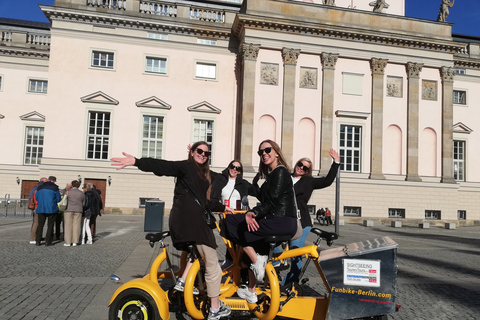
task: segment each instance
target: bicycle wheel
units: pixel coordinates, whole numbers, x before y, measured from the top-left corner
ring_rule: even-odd
[[[109,320],[161,320],[157,306],[153,298],[145,291],[138,289],[127,289],[118,295],[109,309]]]

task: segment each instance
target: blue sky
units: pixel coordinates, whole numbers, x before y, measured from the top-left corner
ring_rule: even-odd
[[[480,20],[480,0],[457,0],[451,9],[447,22],[453,23],[453,33],[480,37],[480,27],[477,25]],[[38,21],[43,22],[48,22],[38,6],[38,4],[53,5],[54,0],[0,0],[0,17],[24,20]],[[406,0],[406,16],[436,21],[438,15],[439,7],[442,1],[440,0]],[[387,0],[387,3],[392,3],[400,0]]]

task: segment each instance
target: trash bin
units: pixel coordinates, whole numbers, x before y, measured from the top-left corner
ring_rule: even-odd
[[[158,199],[150,199],[145,202],[145,209],[144,228],[144,232],[163,232],[164,203],[165,202]]]
[[[320,265],[331,289],[331,297],[327,320],[362,318],[389,314],[396,312],[396,292],[397,262],[396,255],[398,244],[388,237],[384,237],[359,242],[346,245],[342,251],[346,255],[320,261]]]

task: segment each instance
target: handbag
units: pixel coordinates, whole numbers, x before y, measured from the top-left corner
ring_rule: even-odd
[[[68,202],[68,198],[67,197],[68,193],[67,193],[61,198],[63,199],[59,202],[58,206],[59,208],[59,212],[64,212],[66,210]]]
[[[190,195],[195,201],[204,211],[205,219],[207,224],[211,229],[215,229],[217,228],[216,219],[209,207],[203,207],[196,197],[193,194],[190,189],[183,181],[184,180],[180,180],[180,183],[184,186],[186,193]]]
[[[28,209],[33,210],[35,209],[35,192],[30,198],[28,204]]]
[[[296,199],[295,192],[294,188],[292,186],[293,190],[295,205],[295,207],[297,215],[297,229],[295,235],[290,239],[292,240],[296,240],[302,236],[303,230],[301,222],[301,218],[300,211],[298,208]]]

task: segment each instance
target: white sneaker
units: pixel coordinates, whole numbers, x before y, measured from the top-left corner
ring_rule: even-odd
[[[89,245],[93,244],[93,241],[92,240],[88,240],[86,244],[90,244]]]
[[[29,241],[29,244],[36,244],[36,241]]]
[[[183,279],[180,278],[176,283],[174,287],[175,290],[179,292],[184,292],[184,287],[185,283],[184,283]],[[193,290],[193,294],[195,295],[199,295],[199,291],[198,289],[194,287]]]
[[[70,247],[72,245],[65,243],[64,242],[63,246],[68,247]]]
[[[241,285],[237,291],[237,295],[241,298],[244,299],[246,299],[248,303],[255,303],[258,301],[256,292],[253,292],[253,293],[249,290],[247,286],[243,285],[242,286]]]
[[[220,300],[220,306],[218,310],[214,311],[211,307],[208,315],[207,320],[219,320],[220,318],[227,317],[231,314],[231,309],[230,307],[226,305]]]
[[[250,265],[250,268],[253,272],[257,281],[258,282],[263,281],[265,275],[265,271],[266,265],[268,258],[268,256],[262,255],[257,254],[257,259],[256,263]]]
[[[73,243],[72,246],[77,246],[77,243]]]

